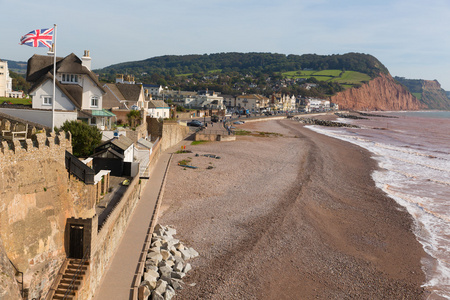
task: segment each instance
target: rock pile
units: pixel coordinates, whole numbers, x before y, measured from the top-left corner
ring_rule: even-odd
[[[182,289],[183,282],[182,279],[191,268],[191,265],[186,261],[199,255],[193,248],[186,247],[178,240],[173,237],[176,233],[176,229],[170,227],[157,224],[152,235],[151,245],[146,257],[145,269],[139,289],[139,300],[155,299],[158,300],[170,300],[175,294],[176,290]]]
[[[334,127],[344,127],[359,128],[359,126],[343,123],[339,122],[335,122],[327,120],[316,119],[308,118],[295,118],[301,123],[311,125],[316,125]]]

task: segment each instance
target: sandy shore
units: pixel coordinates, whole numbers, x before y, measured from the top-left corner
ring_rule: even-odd
[[[191,154],[176,154],[172,161],[162,204],[160,223],[174,226],[178,231],[178,238],[199,252],[201,256],[192,261],[193,269],[183,281],[194,284],[178,292],[177,299],[423,299],[426,292],[419,286],[426,280],[419,261],[426,255],[412,232],[412,218],[392,200],[375,187],[370,175],[376,165],[368,152],[356,146],[312,132],[293,120],[248,123],[238,126],[254,133],[261,132],[280,133],[261,136],[239,136],[236,142],[213,142],[187,147]],[[184,169],[176,164],[186,158],[199,169]],[[201,155],[214,154],[222,157],[218,160]]]

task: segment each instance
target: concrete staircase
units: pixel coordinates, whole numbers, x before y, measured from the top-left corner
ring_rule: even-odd
[[[81,259],[66,259],[63,266],[62,271],[55,280],[55,284],[56,288],[52,291],[51,295],[46,299],[54,299],[61,300],[59,299],[76,300],[78,297],[78,293],[83,285],[84,281],[88,276],[89,270],[89,261],[87,260],[83,262]]]

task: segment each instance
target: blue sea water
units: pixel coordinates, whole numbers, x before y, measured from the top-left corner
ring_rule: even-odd
[[[432,293],[428,299],[450,299],[450,111],[422,111],[418,112],[402,112],[376,113],[382,115],[396,118],[370,117],[365,120],[339,119],[339,121],[361,126],[361,128],[336,128],[316,126],[308,126],[311,130],[356,144],[371,151],[380,168],[372,174],[375,184],[409,212],[415,220],[415,227],[414,231],[419,241],[431,259],[423,258],[422,263],[427,279],[423,286]]]

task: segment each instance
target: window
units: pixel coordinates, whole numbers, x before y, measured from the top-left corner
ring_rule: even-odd
[[[98,107],[98,97],[96,96],[92,96],[91,99],[91,107]]]
[[[52,97],[50,96],[43,96],[43,105],[52,105]]]
[[[79,79],[77,74],[62,74],[61,78],[61,82],[66,83],[78,83],[78,79]]]

